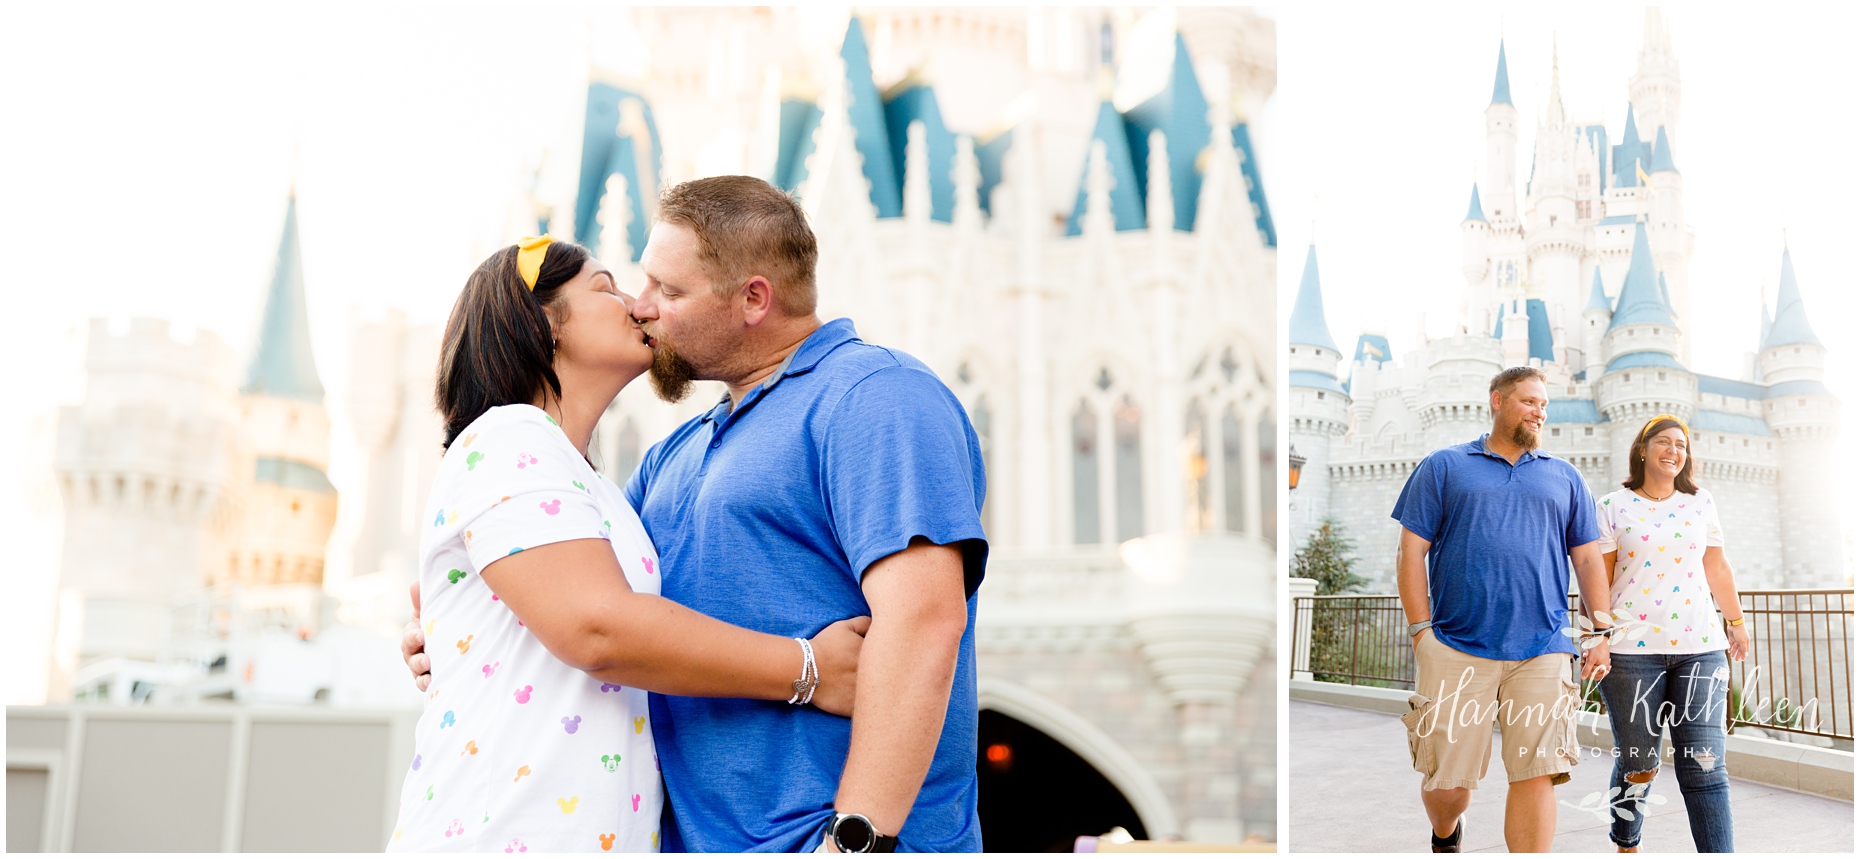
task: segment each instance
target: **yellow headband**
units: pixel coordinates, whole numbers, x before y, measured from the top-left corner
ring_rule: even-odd
[[[1655,424],[1662,420],[1671,420],[1678,424],[1679,427],[1688,439],[1690,435],[1689,430],[1684,421],[1673,415],[1667,414],[1662,414],[1654,417],[1645,424],[1640,435],[1640,440],[1645,441],[1649,432]]]
[[[542,264],[546,255],[548,246],[556,240],[547,234],[540,236],[529,236],[521,239],[516,243],[519,250],[517,257],[517,265],[520,275],[528,288],[533,291],[536,286]]]

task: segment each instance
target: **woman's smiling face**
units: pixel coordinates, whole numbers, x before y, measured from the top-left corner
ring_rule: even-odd
[[[597,260],[589,259],[579,274],[562,286],[557,305],[563,312],[559,321],[555,321],[556,361],[559,366],[566,362],[596,373],[624,374],[629,381],[647,369],[652,362],[652,351],[631,312],[634,299],[619,290],[611,272]]]
[[[1656,475],[1669,480],[1675,478],[1684,469],[1689,453],[1689,443],[1683,430],[1674,425],[1647,439],[1645,447],[1645,467],[1649,475]]]

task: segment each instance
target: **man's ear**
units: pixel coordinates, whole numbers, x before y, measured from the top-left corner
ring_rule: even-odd
[[[1494,414],[1500,411],[1505,395],[1503,390],[1489,392],[1489,407]]]
[[[764,276],[756,275],[747,280],[740,291],[745,324],[753,326],[762,323],[773,310],[774,298],[774,287]]]

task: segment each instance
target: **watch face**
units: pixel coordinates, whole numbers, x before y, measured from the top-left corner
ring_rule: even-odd
[[[833,836],[837,845],[842,851],[852,853],[866,852],[870,850],[875,833],[870,824],[862,815],[848,815],[838,819],[833,830]]]

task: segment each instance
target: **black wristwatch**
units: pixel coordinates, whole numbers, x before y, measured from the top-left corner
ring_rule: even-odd
[[[895,836],[879,834],[868,818],[859,814],[836,814],[829,826],[829,836],[840,851],[846,853],[890,853],[895,852],[897,841]]]

